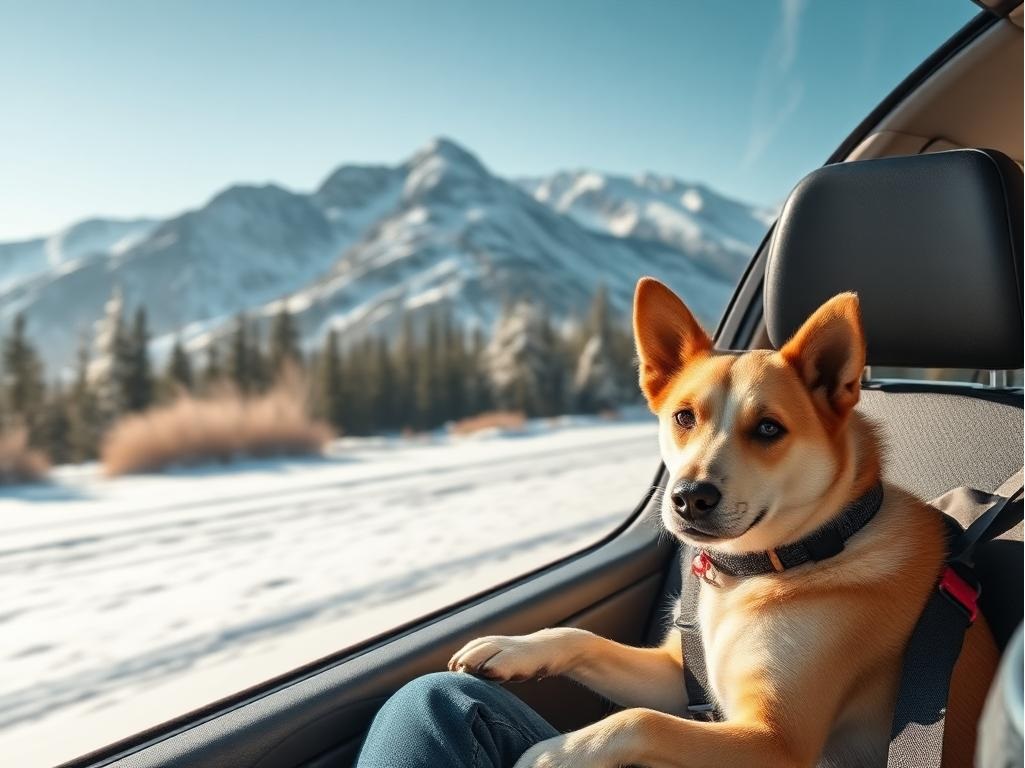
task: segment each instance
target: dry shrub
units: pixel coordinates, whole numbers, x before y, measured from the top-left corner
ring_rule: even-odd
[[[286,380],[265,394],[247,397],[232,389],[223,389],[201,400],[185,393],[169,404],[153,408],[143,413],[124,417],[113,426],[104,439],[101,455],[104,471],[110,476],[157,470],[176,464],[195,464],[213,461],[226,462],[241,456],[256,457],[315,454],[320,452],[333,435],[329,426],[308,417],[304,388],[296,382]]]
[[[511,431],[522,431],[525,423],[525,414],[520,411],[494,411],[483,413],[454,422],[449,426],[449,432],[454,435],[464,436],[491,429],[497,429]]]
[[[27,429],[18,427],[0,435],[0,485],[43,481],[51,466],[46,456],[41,452],[29,446]]]

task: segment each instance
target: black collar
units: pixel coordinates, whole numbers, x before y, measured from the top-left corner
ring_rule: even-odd
[[[708,549],[701,552],[716,570],[734,577],[744,577],[783,571],[806,563],[824,560],[839,554],[844,548],[845,542],[863,528],[875,515],[882,504],[883,494],[882,484],[876,484],[866,493],[843,508],[837,516],[803,539],[767,551],[743,554],[734,554]]]

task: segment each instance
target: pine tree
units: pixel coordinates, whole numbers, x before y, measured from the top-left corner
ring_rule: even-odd
[[[451,312],[446,311],[442,320],[442,344],[439,383],[439,396],[442,406],[442,420],[446,421],[458,419],[468,414],[467,407],[467,395],[469,390],[467,354],[463,330],[454,322]]]
[[[609,339],[596,334],[588,340],[578,360],[573,379],[573,388],[575,405],[578,410],[585,412],[594,412],[614,408],[623,401],[622,389],[619,383],[621,375],[617,368],[611,352]]]
[[[104,317],[98,322],[95,343],[97,352],[95,366],[97,373],[96,395],[99,409],[104,420],[108,423],[120,416],[128,407],[126,395],[130,388],[130,372],[132,365],[131,341],[124,328],[124,306],[123,297],[119,287],[115,288],[105,306]]]
[[[180,340],[176,338],[173,346],[165,375],[165,379],[173,390],[179,391],[190,391],[194,385],[191,361]]]
[[[539,345],[544,361],[538,371],[539,387],[539,401],[535,408],[535,412],[544,416],[553,416],[563,412],[565,404],[565,367],[563,363],[562,342],[554,327],[549,313],[543,308],[538,326]]]
[[[474,329],[464,366],[466,381],[466,405],[464,411],[464,415],[472,416],[489,410],[492,406],[489,385],[485,368],[485,356],[486,344],[483,330],[479,327]]]
[[[135,313],[131,334],[127,343],[127,362],[124,381],[124,398],[125,406],[128,411],[142,411],[149,407],[153,400],[153,379],[149,357],[149,336],[145,308],[140,306]]]
[[[202,377],[202,388],[205,393],[209,394],[214,389],[224,380],[225,372],[219,343],[215,340],[211,340],[208,345],[205,365]]]
[[[370,375],[367,383],[370,388],[372,417],[371,422],[371,431],[379,432],[396,426],[396,381],[392,366],[392,355],[385,337],[378,337],[371,342],[371,356]]]
[[[51,387],[44,406],[38,428],[38,443],[53,464],[66,464],[72,459],[71,438],[71,420],[69,412],[69,400],[58,381]]]
[[[80,462],[95,458],[98,454],[100,434],[102,427],[100,410],[96,395],[91,386],[89,375],[90,361],[88,344],[83,341],[79,348],[76,375],[74,383],[70,393],[68,413],[69,417],[69,460]]]
[[[408,311],[403,314],[399,338],[393,352],[393,369],[395,376],[395,398],[397,403],[395,413],[395,425],[401,429],[417,427],[416,391],[418,378],[418,365],[421,355],[411,315]]]
[[[318,363],[319,383],[317,388],[319,393],[321,415],[341,433],[345,430],[345,406],[340,357],[339,352],[337,333],[332,329],[327,334]]]
[[[24,426],[28,430],[30,442],[34,447],[40,447],[42,442],[39,428],[44,400],[44,387],[42,366],[38,355],[25,335],[26,321],[24,315],[19,313],[14,319],[10,335],[3,342],[3,384],[2,389],[4,405],[9,419],[16,425]]]
[[[281,307],[274,319],[271,331],[270,346],[270,360],[271,370],[274,377],[279,376],[287,365],[298,366],[302,364],[297,331],[293,318],[288,309],[286,302],[282,302]]]
[[[633,390],[630,386],[633,372],[633,355],[631,338],[625,322],[618,317],[611,306],[606,288],[602,285],[597,289],[589,310],[587,319],[574,346],[576,357],[573,380],[573,401],[577,409],[589,412],[613,408],[623,402]]]
[[[249,343],[246,355],[248,363],[250,382],[250,391],[263,392],[273,383],[274,376],[270,367],[268,357],[264,353],[259,324],[254,324],[251,328],[249,334]]]
[[[425,342],[419,349],[416,368],[417,378],[415,384],[414,398],[416,406],[416,416],[415,425],[421,429],[431,428],[437,425],[441,419],[438,400],[440,392],[439,382],[440,354],[441,345],[440,330],[437,312],[432,312],[428,318]]]
[[[368,434],[373,427],[370,411],[372,402],[371,387],[371,349],[369,338],[349,345],[345,351],[342,364],[343,378],[342,393],[344,420],[347,430],[351,434],[361,435]]]
[[[249,337],[248,323],[244,314],[239,314],[236,319],[235,326],[230,340],[227,372],[230,379],[241,392],[246,393],[251,391],[254,387],[250,356],[251,351]]]
[[[556,337],[549,318],[543,310],[524,300],[511,305],[502,313],[485,353],[486,365],[491,390],[497,406],[504,409],[520,410],[531,416],[559,413],[563,406],[561,395],[563,370]]]

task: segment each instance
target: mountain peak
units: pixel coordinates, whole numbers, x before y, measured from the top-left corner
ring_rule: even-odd
[[[406,165],[407,176],[403,191],[403,198],[408,201],[416,199],[429,199],[437,203],[446,202],[459,204],[472,197],[482,200],[487,197],[486,189],[490,187],[494,181],[485,167],[474,155],[450,139],[438,137],[416,152]]]
[[[226,205],[250,206],[259,205],[268,201],[278,201],[295,197],[296,194],[275,183],[255,184],[241,183],[232,185],[215,194],[207,203],[207,207]]]
[[[432,159],[437,158],[452,164],[484,171],[484,167],[478,158],[472,153],[456,142],[446,137],[440,136],[432,139],[415,153],[411,159],[410,164],[414,166],[422,164]]]

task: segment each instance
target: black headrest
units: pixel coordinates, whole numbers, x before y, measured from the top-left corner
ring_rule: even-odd
[[[844,290],[859,293],[868,349],[868,364],[900,366],[983,369],[1017,369],[1023,363],[1022,256],[1022,171],[1012,160],[993,150],[959,150],[940,153],[846,163],[823,167],[804,177],[786,201],[770,243],[764,294],[765,316],[769,338],[778,348],[824,300]]]

